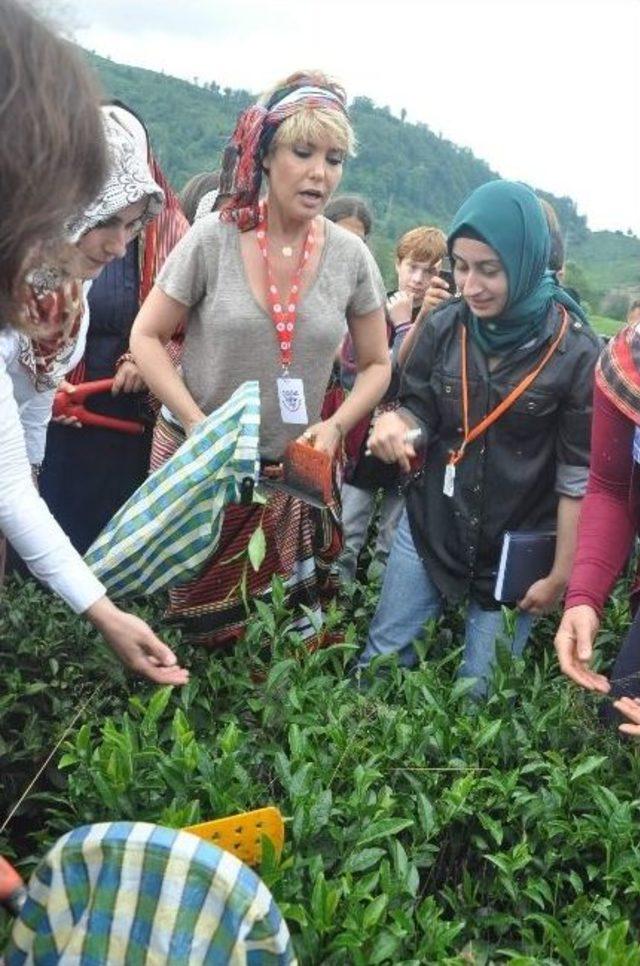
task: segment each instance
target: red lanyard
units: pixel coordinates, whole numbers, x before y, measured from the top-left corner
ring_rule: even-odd
[[[258,244],[266,265],[268,285],[267,292],[269,307],[280,351],[282,367],[286,373],[292,361],[292,350],[297,318],[297,312],[302,273],[310,258],[315,239],[312,224],[310,223],[299,262],[292,280],[291,288],[287,300],[283,304],[274,279],[267,249],[268,228],[267,205],[261,201],[259,209],[259,221],[256,233]]]
[[[467,331],[465,326],[461,326],[461,360],[463,420],[464,437],[459,449],[450,451],[448,464],[455,467],[463,457],[467,446],[481,435],[509,409],[534,381],[555,352],[566,332],[569,322],[568,312],[565,307],[561,306],[563,317],[562,325],[559,333],[538,365],[524,377],[522,381],[488,414],[473,428],[469,428],[468,408],[467,353],[466,349]]]

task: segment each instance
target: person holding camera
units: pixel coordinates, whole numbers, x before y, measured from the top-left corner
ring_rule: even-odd
[[[359,556],[364,546],[375,506],[378,492],[382,490],[378,530],[368,575],[369,579],[379,579],[383,575],[395,531],[404,506],[404,497],[400,489],[397,468],[384,465],[380,460],[366,452],[371,419],[370,414],[358,424],[345,440],[346,461],[344,480],[341,492],[344,547],[336,568],[342,580],[351,581],[355,578]],[[388,343],[392,354],[396,352],[422,313],[424,298],[446,252],[446,237],[440,229],[429,226],[418,226],[403,234],[397,243],[395,265],[398,287],[388,294],[385,310]],[[351,340],[347,334],[341,349],[341,381],[343,389],[349,390],[355,374],[355,362]],[[388,393],[382,408],[393,407],[392,393]]]
[[[408,668],[418,660],[412,644],[427,620],[439,617],[445,602],[468,601],[461,676],[475,678],[474,695],[484,695],[495,657],[496,641],[503,631],[502,613],[493,593],[504,531],[558,529],[555,559],[550,574],[534,583],[520,601],[510,648],[517,656],[523,651],[535,616],[555,608],[565,589],[573,557],[578,515],[588,472],[592,384],[599,344],[583,313],[547,270],[550,240],[545,216],[534,192],[520,183],[493,181],[475,190],[456,214],[447,243],[459,295],[426,316],[400,379],[399,411],[382,415],[375,423],[369,446],[374,455],[410,471],[416,431],[426,452],[425,466],[408,488],[406,510],[399,523],[385,575],[381,597],[359,665],[363,669],[378,655],[394,655]]]

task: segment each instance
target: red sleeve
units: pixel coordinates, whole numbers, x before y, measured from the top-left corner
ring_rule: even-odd
[[[591,461],[587,490],[581,509],[577,550],[565,602],[565,609],[580,604],[590,604],[600,613],[628,557],[637,528],[638,518],[637,483],[633,478],[638,469],[634,464],[633,447],[635,424],[620,412],[609,400],[597,385],[595,391],[591,446]]]

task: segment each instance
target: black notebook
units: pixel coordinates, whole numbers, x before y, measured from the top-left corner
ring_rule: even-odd
[[[523,598],[531,585],[538,580],[548,575],[552,568],[555,556],[556,536],[555,531],[506,531],[504,536],[494,592],[494,596],[497,601],[505,603],[513,603]]]

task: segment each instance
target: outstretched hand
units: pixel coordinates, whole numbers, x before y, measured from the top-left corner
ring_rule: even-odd
[[[87,610],[86,615],[101,633],[105,640],[124,665],[137,674],[159,684],[181,685],[188,682],[189,672],[179,666],[175,655],[170,648],[159,639],[145,622],[133,614],[127,613],[116,607],[107,597],[103,597]]]
[[[565,611],[554,642],[561,670],[571,679],[584,688],[602,693],[609,693],[610,685],[606,677],[592,670],[589,666],[593,655],[593,646],[600,622],[596,611],[588,605],[578,605]]]
[[[636,737],[640,737],[640,699],[636,698],[624,697],[613,702],[613,706],[633,723],[623,723],[619,725],[620,732]]]

